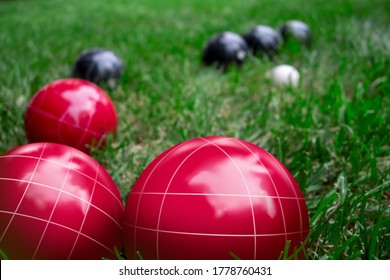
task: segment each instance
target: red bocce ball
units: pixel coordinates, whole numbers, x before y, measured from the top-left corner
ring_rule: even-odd
[[[117,126],[117,115],[115,107],[112,101],[104,91],[93,83],[79,79],[64,79],[50,83],[37,92],[28,104],[25,115],[25,128],[27,136],[30,142],[53,142],[63,144],[88,152],[89,150],[87,145],[95,145],[104,144],[105,139],[108,134],[115,131]]]
[[[90,259],[115,258],[114,247],[121,249],[122,245],[122,223],[124,208],[119,191],[109,174],[93,159],[79,150],[63,145],[51,143],[35,143],[18,147],[0,156],[0,248],[9,259]]]
[[[309,231],[308,212],[300,189],[290,173],[276,158],[256,145],[235,138],[219,137],[207,137],[194,139],[177,145],[158,156],[143,172],[133,187],[127,201],[124,220],[124,240],[127,257],[131,259],[141,257],[145,259],[233,259],[234,255],[242,259],[278,259],[285,246],[287,240],[291,240],[290,253],[304,241]]]

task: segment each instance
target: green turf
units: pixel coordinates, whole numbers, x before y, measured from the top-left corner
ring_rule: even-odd
[[[134,182],[146,165],[161,152],[175,144],[191,138],[208,135],[234,136],[258,144],[278,157],[289,169],[301,187],[308,205],[312,231],[308,244],[308,259],[390,259],[390,140],[389,96],[390,92],[390,7],[386,0],[331,0],[327,1],[287,0],[215,0],[211,1],[191,0],[132,0],[90,1],[66,0],[0,1],[0,153],[26,142],[23,127],[23,114],[29,98],[44,85],[53,80],[68,77],[73,60],[82,50],[93,47],[113,49],[125,62],[125,70],[120,86],[110,93],[118,109],[119,125],[117,137],[102,151],[94,153],[112,175],[125,198]],[[200,66],[201,50],[208,38],[215,33],[226,30],[242,33],[259,23],[277,27],[288,19],[302,19],[312,28],[314,41],[310,50],[288,43],[274,61],[252,58],[240,69],[233,68],[223,74]],[[296,89],[282,89],[274,87],[266,77],[266,73],[279,62],[295,65],[302,74],[302,85]]]

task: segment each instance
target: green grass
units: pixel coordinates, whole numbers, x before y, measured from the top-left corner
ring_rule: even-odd
[[[117,106],[119,117],[118,135],[103,151],[95,151],[94,156],[102,162],[117,183],[125,199],[132,185],[147,164],[160,153],[175,144],[191,138],[208,135],[220,135],[238,137],[261,146],[276,156],[287,166],[301,187],[307,202],[312,230],[307,251],[309,259],[390,259],[390,120],[389,116],[390,72],[390,7],[385,0],[346,0],[314,1],[254,0],[245,1],[225,0],[203,1],[199,0],[171,1],[147,0],[37,1],[0,1],[0,154],[26,142],[23,126],[23,114],[29,98],[44,85],[53,80],[68,77],[74,59],[82,50],[93,47],[113,49],[124,61],[126,68],[119,87],[109,93]],[[200,63],[201,51],[207,39],[216,32],[230,30],[241,34],[257,24],[265,24],[275,27],[290,19],[301,19],[311,26],[314,39],[313,45],[309,50],[294,44],[287,44],[274,61],[252,58],[241,69],[233,68],[223,74],[202,67]],[[279,62],[295,65],[302,74],[302,85],[296,89],[282,89],[274,87],[266,77],[266,73]]]

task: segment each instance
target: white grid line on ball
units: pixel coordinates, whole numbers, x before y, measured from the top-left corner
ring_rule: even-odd
[[[122,229],[122,226],[112,217],[106,212],[100,208],[95,205],[91,204],[91,206],[100,212],[105,215],[110,219],[121,229]],[[62,190],[62,193],[69,195],[79,200],[88,204],[88,201],[67,191]],[[32,184],[43,187],[58,191],[58,188],[54,187],[44,184],[35,182],[31,182]],[[23,183],[27,183],[30,181],[17,179],[9,178],[0,178],[0,180],[19,182]],[[69,168],[70,170],[72,169],[70,168]]]
[[[77,233],[77,235],[75,241],[69,254],[68,259],[70,259],[72,254],[73,254],[75,248],[80,235],[82,230],[87,216],[90,208],[93,197],[95,190],[97,182],[97,178],[99,173],[99,165],[100,164],[96,163],[96,173],[93,188],[91,193],[90,198],[87,204],[87,209],[85,213],[79,230]]]
[[[240,174],[242,179],[243,179],[246,190],[249,196],[249,200],[252,217],[253,229],[254,236],[256,236],[256,225],[254,212],[254,208],[252,198],[250,195],[248,184],[244,176],[242,171],[238,165],[232,157],[221,147],[216,144],[216,142],[221,141],[223,139],[219,139],[214,141],[210,141],[204,138],[201,138],[204,140],[210,143],[216,147],[224,153],[233,163],[237,169]],[[257,242],[255,237],[254,240],[254,257],[252,258],[256,259],[257,247]]]
[[[296,200],[296,199],[300,200],[304,200],[303,196],[302,198],[277,196],[268,195],[270,196],[265,195],[261,195],[241,194],[233,194],[213,193],[177,193],[169,192],[165,195],[172,196],[214,196],[235,197],[245,197],[260,198],[264,198],[279,199],[277,198],[288,200]],[[163,195],[166,193],[160,192],[132,192],[133,195]]]
[[[108,187],[101,183],[102,182],[97,181],[97,183],[105,189],[111,194],[121,207],[123,210],[124,208],[122,201],[108,188]],[[17,155],[2,155],[4,156],[0,156],[0,161],[1,159],[2,158],[23,158],[38,159],[38,158],[33,156]],[[79,170],[72,168],[68,168],[71,170],[91,180],[95,180],[94,179],[86,174],[79,171]],[[67,167],[67,166],[59,162],[47,159],[41,158],[40,160],[52,163],[65,167]],[[35,182],[32,183],[36,184]]]
[[[159,228],[161,219],[162,209],[165,201],[166,193],[167,193],[173,179],[181,167],[191,156],[204,147],[209,145],[211,144],[207,143],[203,145],[199,147],[198,147],[189,154],[183,160],[176,169],[172,175],[165,190],[165,193],[162,200],[160,207],[157,223],[156,230],[156,247],[157,259],[161,259],[159,257]]]
[[[264,233],[257,233],[256,235],[252,234],[240,234],[218,233],[210,233],[192,232],[180,231],[162,230],[160,229],[158,230],[154,228],[142,227],[136,226],[128,223],[124,223],[126,226],[133,227],[136,229],[144,230],[153,232],[166,233],[182,235],[189,235],[206,236],[227,237],[266,237],[279,236],[299,234],[309,232],[309,230],[305,231],[287,232],[288,233],[283,232],[279,233],[268,233],[270,234]]]
[[[61,119],[40,109],[33,106],[30,106],[30,109],[51,119],[58,121],[62,120]],[[72,127],[74,128],[81,129],[81,130],[85,129],[85,128],[73,123],[66,122],[62,122],[62,123]],[[86,131],[91,134],[95,136],[100,136],[101,134],[101,133],[87,129]],[[63,114],[61,117],[64,116]]]
[[[24,214],[20,213],[12,212],[8,211],[0,210],[0,213],[3,213],[28,218],[39,221],[46,222],[47,222],[47,220],[40,218]],[[114,251],[98,241],[91,237],[83,233],[80,233],[82,236],[92,241],[101,246],[111,253],[114,253]],[[53,225],[69,230],[69,231],[77,233],[78,231],[69,227],[50,221],[50,224]]]
[[[28,190],[32,180],[35,174],[41,160],[47,144],[45,143],[40,155],[39,158],[34,157],[37,159],[37,162],[35,166],[32,174],[29,180],[29,181],[26,182],[27,184],[23,194],[13,214],[0,239],[0,243],[2,241],[8,230],[13,221],[17,211],[18,211],[26,194]]]
[[[276,185],[273,179],[268,170],[263,163],[261,159],[257,156],[255,152],[253,151],[246,145],[240,141],[234,138],[232,138],[233,140],[241,145],[247,149],[258,161],[264,168],[266,170],[267,174],[270,179],[275,190],[277,196],[279,197],[279,193],[277,189]],[[282,215],[283,224],[285,232],[285,241],[287,241],[287,228],[286,223],[283,206],[281,201],[282,200],[278,199]]]
[[[55,211],[59,200],[63,189],[68,178],[69,174],[69,168],[67,168],[66,174],[63,182],[60,189],[58,190],[58,194],[54,205],[49,217],[46,223],[46,225],[38,243],[35,251],[34,252],[32,259],[35,259],[37,253],[45,235],[53,215]],[[73,160],[74,152],[73,148],[72,151],[71,156],[69,161],[68,166],[70,166]]]
[[[276,162],[276,163],[282,171],[284,175],[288,180],[290,184],[291,189],[292,189],[295,196],[297,205],[298,206],[300,225],[300,231],[302,232],[303,228],[302,214],[301,207],[299,201],[299,197],[298,197],[293,183],[283,167],[279,161],[275,159],[272,155],[267,152],[270,155],[274,162]],[[301,235],[301,241],[302,239],[302,234]],[[304,198],[301,199],[304,200]]]
[[[139,207],[143,192],[151,176],[157,168],[162,161],[178,148],[184,144],[184,143],[178,145],[173,148],[158,161],[152,170],[148,175],[141,189],[141,194],[137,202],[137,204],[135,216],[135,225],[137,225],[138,221]],[[134,248],[136,248],[136,237],[137,239],[136,233],[136,229],[135,227],[134,234]]]
[[[83,143],[86,136],[88,132],[89,130],[90,132],[90,128],[92,121],[92,116],[89,116],[89,119],[86,127],[82,129],[83,132],[76,147],[79,148],[82,144]],[[86,147],[82,147],[80,148],[85,148]],[[100,134],[99,137],[101,136]]]
[[[58,118],[59,124],[57,126],[57,135],[61,142],[64,143],[65,143],[64,138],[63,140],[61,133],[62,135],[61,130],[61,126],[63,123],[67,124],[64,121],[64,120],[66,116],[66,114],[63,114],[59,120]]]

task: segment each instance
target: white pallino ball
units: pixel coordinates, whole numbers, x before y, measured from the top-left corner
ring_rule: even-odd
[[[273,81],[276,85],[281,86],[286,86],[297,87],[299,83],[300,75],[297,69],[290,65],[284,64],[280,65],[279,65],[272,69],[270,74]]]

